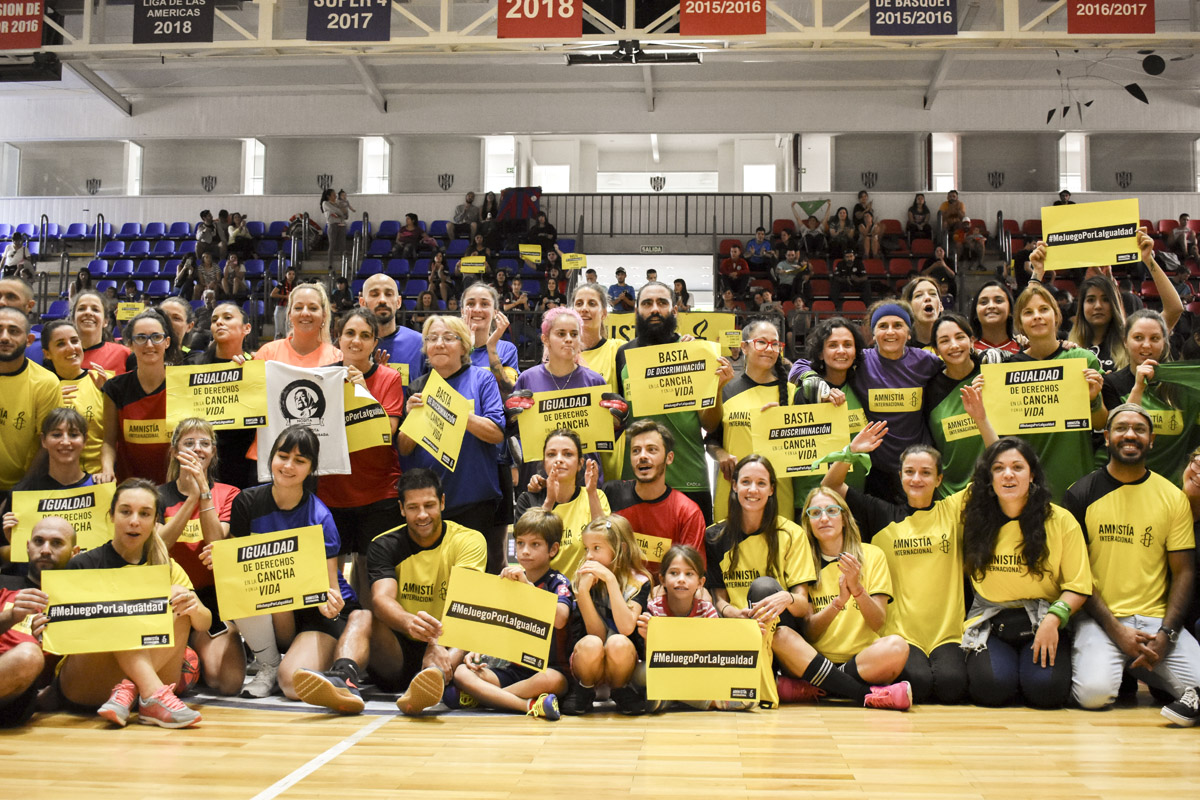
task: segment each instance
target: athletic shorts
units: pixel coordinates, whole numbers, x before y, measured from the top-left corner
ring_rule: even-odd
[[[412,680],[423,667],[423,661],[428,646],[427,643],[411,639],[398,631],[393,631],[402,652],[403,663],[399,677],[393,681],[380,679],[376,676],[377,683],[386,691],[404,692]]]
[[[212,622],[208,631],[211,636],[215,636],[228,631],[228,625],[221,619],[215,586],[211,585],[194,589],[199,599],[212,614]]]
[[[352,553],[366,554],[370,543],[377,536],[404,523],[396,498],[388,498],[360,507],[337,508],[329,507],[338,530],[341,542],[339,555],[348,555]]]
[[[321,614],[318,606],[304,608],[293,612],[297,635],[306,631],[315,631],[329,635],[336,640],[340,638],[347,625],[350,614],[354,611],[361,609],[356,600],[346,604],[337,617],[330,619]]]
[[[501,688],[505,688],[519,682],[535,676],[537,672],[527,667],[509,662],[502,666],[495,666],[489,667],[496,676],[500,683]]]

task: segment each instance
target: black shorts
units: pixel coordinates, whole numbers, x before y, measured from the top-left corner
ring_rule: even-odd
[[[503,666],[490,667],[491,671],[495,674],[500,683],[501,688],[505,688],[514,684],[532,677],[539,673],[522,665],[509,662]]]
[[[394,679],[388,679],[375,675],[376,682],[383,691],[404,692],[415,676],[423,667],[423,662],[427,647],[427,643],[411,639],[398,631],[392,631],[400,647],[403,661],[399,676]]]
[[[405,519],[402,515],[396,498],[387,498],[364,506],[341,508],[329,507],[340,537],[339,555],[348,555],[354,553],[366,555],[370,543],[375,537],[404,523]]]
[[[21,726],[30,720],[35,710],[38,692],[36,682],[19,695],[0,701],[0,728],[9,728]]]
[[[208,631],[211,636],[215,636],[228,631],[228,625],[221,619],[215,586],[206,586],[193,589],[200,600],[210,611],[212,615],[212,622]]]
[[[329,635],[336,640],[340,638],[348,623],[349,617],[352,612],[361,608],[356,600],[347,602],[337,617],[330,619],[321,614],[318,606],[314,606],[300,609],[294,612],[296,635],[308,631],[315,631]]]

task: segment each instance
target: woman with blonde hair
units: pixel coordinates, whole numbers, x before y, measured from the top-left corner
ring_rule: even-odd
[[[255,354],[255,358],[262,360],[275,360],[299,367],[317,367],[333,364],[341,360],[341,354],[331,342],[330,326],[331,320],[331,304],[324,286],[318,283],[309,283],[296,286],[288,295],[288,317],[290,330],[287,337],[263,344]]]

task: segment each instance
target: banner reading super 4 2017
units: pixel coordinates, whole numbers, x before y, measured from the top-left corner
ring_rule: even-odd
[[[308,0],[308,11],[306,40],[311,41],[388,41],[391,37],[391,0]]]
[[[876,36],[957,35],[957,23],[956,0],[870,0],[869,14],[870,34]]]

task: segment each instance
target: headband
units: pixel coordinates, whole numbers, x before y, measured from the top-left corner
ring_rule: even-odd
[[[874,328],[880,318],[886,316],[897,316],[904,320],[907,326],[911,327],[911,318],[908,312],[901,306],[895,303],[888,303],[881,306],[874,311],[871,318],[871,327]]]

